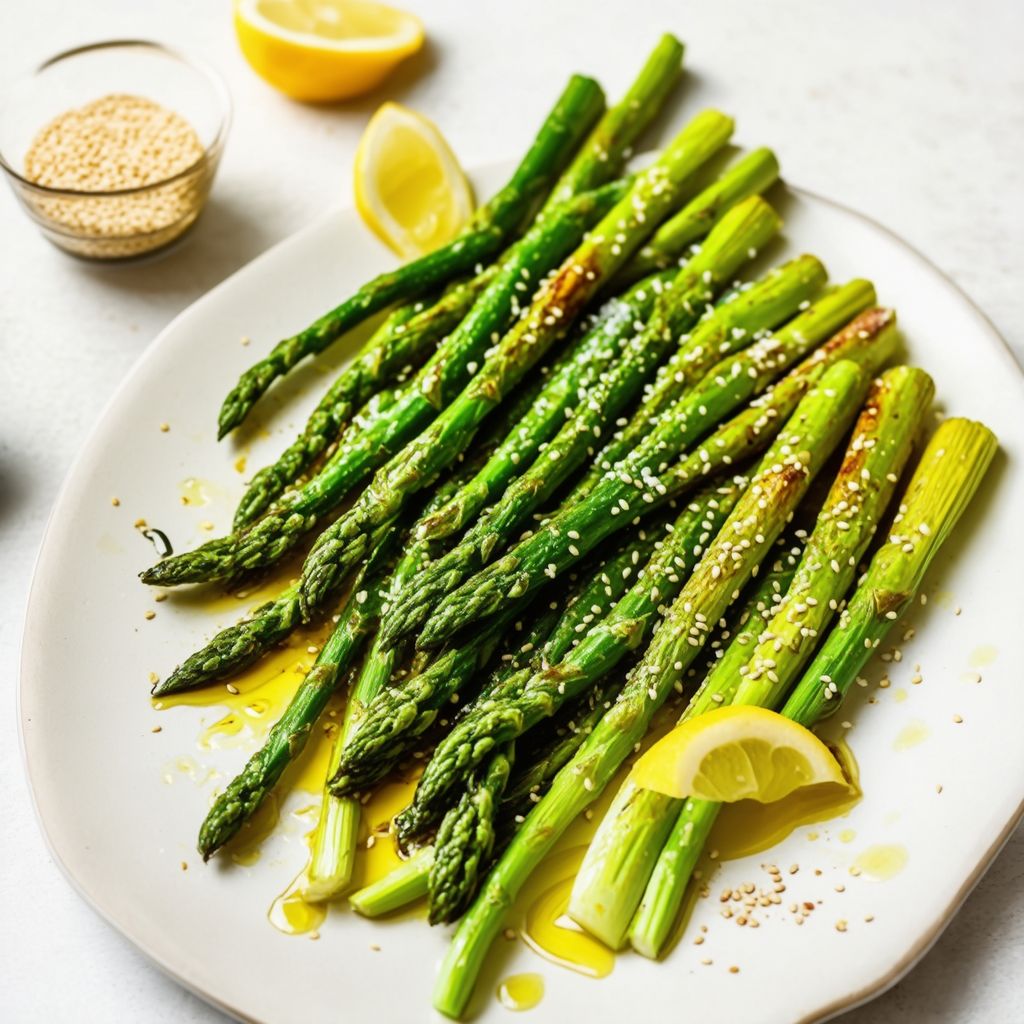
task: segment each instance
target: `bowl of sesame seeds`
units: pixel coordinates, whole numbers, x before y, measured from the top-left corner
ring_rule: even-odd
[[[231,114],[230,98],[220,78],[204,65],[160,44],[133,39],[90,44],[60,53],[17,82],[0,101],[0,165],[24,209],[50,242],[76,257],[104,261],[128,260],[165,249],[187,232],[203,210],[221,157]]]

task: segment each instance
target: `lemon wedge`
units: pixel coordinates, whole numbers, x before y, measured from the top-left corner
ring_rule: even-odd
[[[256,72],[277,89],[295,99],[314,102],[336,101],[359,95],[377,86],[399,62],[420,49],[424,39],[423,26],[416,16],[369,0],[235,0],[234,17],[236,32],[244,56]]]
[[[638,786],[679,798],[691,796],[726,803],[749,799],[765,803],[775,802],[802,788],[823,783],[847,784],[840,765],[827,746],[806,728],[772,711],[752,706],[731,706],[707,713],[680,724],[646,752],[633,767],[633,782]]]
[[[405,259],[422,255],[454,239],[470,218],[474,205],[472,191],[456,158],[436,126],[424,117],[396,103],[385,103],[372,117],[361,139],[356,153],[354,178],[356,205],[365,222],[393,250]]]

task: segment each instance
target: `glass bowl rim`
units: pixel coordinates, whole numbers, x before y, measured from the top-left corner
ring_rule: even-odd
[[[27,179],[12,166],[0,149],[0,167],[23,188],[46,196],[70,198],[92,197],[97,198],[109,198],[139,195],[159,189],[190,176],[210,160],[210,153],[216,153],[222,146],[232,120],[232,100],[223,79],[210,65],[201,59],[188,56],[178,49],[152,40],[136,39],[113,39],[84,44],[60,52],[49,57],[28,73],[20,77],[12,88],[62,61],[90,52],[123,47],[137,47],[157,51],[174,59],[203,76],[220,102],[219,121],[212,141],[192,164],[170,176],[145,185],[113,190],[89,190],[47,186]]]

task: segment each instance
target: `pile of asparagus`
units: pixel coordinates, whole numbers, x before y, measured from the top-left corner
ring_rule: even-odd
[[[426,896],[431,923],[460,921],[436,986],[435,1006],[454,1018],[464,1011],[486,952],[528,875],[633,754],[662,704],[686,696],[684,718],[731,703],[772,707],[808,726],[836,710],[856,674],[917,591],[929,563],[978,486],[997,444],[985,426],[947,419],[929,442],[908,483],[900,483],[928,414],[934,385],[921,368],[892,366],[897,325],[866,279],[834,286],[818,258],[804,254],[750,281],[741,276],[781,228],[763,194],[779,175],[775,156],[766,148],[723,162],[734,122],[714,109],[698,114],[641,172],[625,174],[631,149],[677,83],[684,48],[665,35],[622,100],[607,109],[596,81],[574,75],[510,179],[451,244],[374,280],[245,372],[220,409],[221,437],[237,427],[274,381],[379,310],[387,317],[319,403],[299,437],[249,484],[230,535],[164,560],[142,575],[159,586],[226,580],[271,565],[299,544],[310,544],[300,578],[247,619],[217,635],[153,688],[161,696],[222,680],[257,659],[303,623],[332,615],[336,626],[265,744],[217,798],[199,832],[199,850],[207,859],[234,836],[298,756],[335,690],[347,686],[348,702],[333,751],[305,889],[311,900],[345,893],[352,876],[362,801],[374,786],[418,757],[424,765],[414,797],[393,823],[396,840],[411,855],[394,874],[350,897],[357,910],[371,917]],[[660,955],[718,808],[708,801],[673,800],[626,783],[616,796],[576,879],[571,917],[608,945]]]

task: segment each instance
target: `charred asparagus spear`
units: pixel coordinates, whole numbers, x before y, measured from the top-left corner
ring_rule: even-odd
[[[359,409],[390,383],[401,383],[402,375],[422,363],[432,349],[459,324],[497,271],[496,264],[469,279],[452,284],[436,302],[412,302],[394,311],[368,341],[353,362],[342,371],[308,419],[302,433],[273,463],[259,470],[250,481],[235,513],[233,528],[237,533],[261,516],[280,495],[297,484],[301,477],[332,445]],[[389,395],[388,405],[397,397]]]

